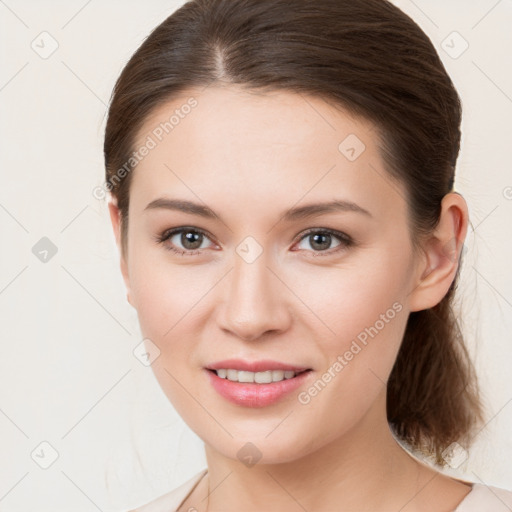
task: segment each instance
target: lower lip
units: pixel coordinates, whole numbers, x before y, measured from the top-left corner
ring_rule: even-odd
[[[205,370],[208,374],[213,387],[222,397],[235,404],[243,406],[256,408],[263,407],[273,404],[302,385],[312,372],[306,371],[290,379],[285,379],[281,381],[266,384],[246,383],[242,383],[231,381],[226,378],[221,378],[213,371],[209,370]]]

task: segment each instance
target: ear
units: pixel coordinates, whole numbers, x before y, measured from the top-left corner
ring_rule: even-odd
[[[116,242],[120,255],[120,268],[127,291],[127,301],[133,306],[131,298],[130,282],[127,262],[122,249],[121,222],[121,212],[117,205],[117,201],[116,198],[112,198],[108,203],[109,212],[112,225]]]
[[[451,191],[442,199],[440,218],[436,228],[423,245],[424,255],[419,263],[416,281],[413,284],[413,289],[410,295],[410,311],[418,311],[430,308],[438,304],[444,297],[448,291],[455,277],[459,264],[460,255],[467,232],[468,222],[468,211],[466,202],[460,194]]]

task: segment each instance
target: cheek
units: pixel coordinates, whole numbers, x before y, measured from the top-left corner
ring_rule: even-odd
[[[307,272],[301,272],[301,277],[288,275],[289,282],[301,283],[293,287],[309,309],[315,316],[322,345],[328,354],[339,353],[340,350],[348,350],[352,340],[357,339],[363,344],[377,336],[381,339],[395,339],[401,331],[405,315],[400,313],[406,310],[406,298],[409,280],[406,256],[399,256],[391,250],[382,250],[366,252],[360,259],[354,258],[349,264],[327,269],[314,269]],[[312,316],[308,313],[303,318]]]
[[[151,340],[161,352],[151,366],[159,385],[178,412],[185,418],[195,418],[201,411],[194,411],[189,392],[196,397],[195,382],[190,378],[195,348],[194,340],[200,328],[198,315],[201,311],[202,299],[211,287],[213,283],[208,286],[205,281],[205,277],[194,271],[193,267],[187,267],[154,261],[150,263],[139,258],[133,258],[133,272],[131,276],[131,288],[135,303],[141,332],[144,338]]]
[[[319,369],[310,385],[298,393],[296,399],[298,408],[296,417],[301,417],[301,431],[315,433],[309,437],[297,434],[296,447],[308,453],[351,431],[371,410],[375,411],[374,404],[379,403],[377,411],[385,416],[386,385],[397,355],[407,321],[407,310],[391,291],[389,287],[383,287],[377,290],[373,287],[359,286],[327,320],[336,334],[326,339],[317,341],[318,350],[323,353],[324,367]],[[373,421],[377,421],[377,416],[373,416]]]
[[[344,292],[338,294],[337,300],[333,298],[330,308],[331,314],[329,319],[334,330],[337,334],[336,338],[342,342],[340,348],[349,350],[352,341],[356,341],[363,347],[367,347],[372,339],[379,339],[384,349],[397,338],[397,334],[401,331],[405,308],[404,303],[404,291],[388,278],[381,278],[373,273],[369,273],[356,280],[351,277],[343,283]]]
[[[213,272],[194,266],[171,263],[165,254],[159,254],[152,251],[134,250],[130,263],[130,286],[134,304],[138,314],[142,332],[145,336],[163,340],[172,338],[175,331],[182,329],[184,324],[189,326],[195,310],[205,295],[215,282]],[[163,253],[166,249],[159,249]]]
[[[197,383],[195,373],[198,368],[198,344],[210,311],[205,310],[208,305],[209,294],[222,276],[210,268],[198,266],[172,263],[163,255],[151,259],[148,254],[141,251],[132,258],[131,289],[135,302],[141,333],[158,347],[160,353],[151,366],[157,380],[162,389],[178,412],[185,418],[194,417],[202,414],[200,409],[194,412],[189,393],[194,396],[198,395],[196,387]]]
[[[312,310],[320,314],[322,322],[330,329],[322,328],[325,335],[317,338],[317,350],[323,354],[323,368],[319,369],[319,381],[314,388],[307,390],[300,403],[311,404],[312,408],[321,414],[323,409],[330,404],[344,413],[341,417],[346,418],[347,413],[356,417],[368,407],[385,385],[396,359],[407,321],[406,293],[408,279],[405,262],[391,252],[383,251],[373,258],[365,258],[364,264],[350,269],[336,269],[332,274],[324,276],[321,280],[311,280],[302,292],[312,299],[309,304]]]

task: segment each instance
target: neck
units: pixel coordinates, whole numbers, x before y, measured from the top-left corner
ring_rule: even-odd
[[[425,467],[404,451],[392,435],[386,417],[385,390],[368,413],[356,426],[342,436],[329,442],[293,461],[274,464],[259,463],[251,467],[247,467],[239,461],[226,457],[206,444],[205,448],[208,465],[209,496],[208,512],[219,511],[262,511],[339,510],[341,502],[345,510],[398,510],[425,482],[419,478]]]

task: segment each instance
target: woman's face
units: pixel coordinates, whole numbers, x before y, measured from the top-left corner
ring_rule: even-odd
[[[347,116],[317,98],[290,93],[256,94],[233,87],[211,87],[164,104],[146,120],[135,145],[141,159],[132,172],[126,260],[122,263],[130,302],[136,309],[149,352],[161,351],[151,365],[163,390],[184,420],[210,447],[228,457],[240,459],[247,450],[262,454],[261,462],[274,463],[295,460],[355,430],[372,417],[372,429],[385,422],[385,385],[395,360],[411,307],[410,294],[418,274],[409,236],[404,188],[388,177],[378,152],[376,134],[371,125]],[[232,381],[210,370],[216,367],[231,370],[226,377],[274,383],[247,383]],[[288,367],[309,370],[288,380],[283,372]],[[170,230],[183,228],[160,242]],[[311,206],[336,202],[338,207]],[[183,208],[171,207],[178,200]]]

